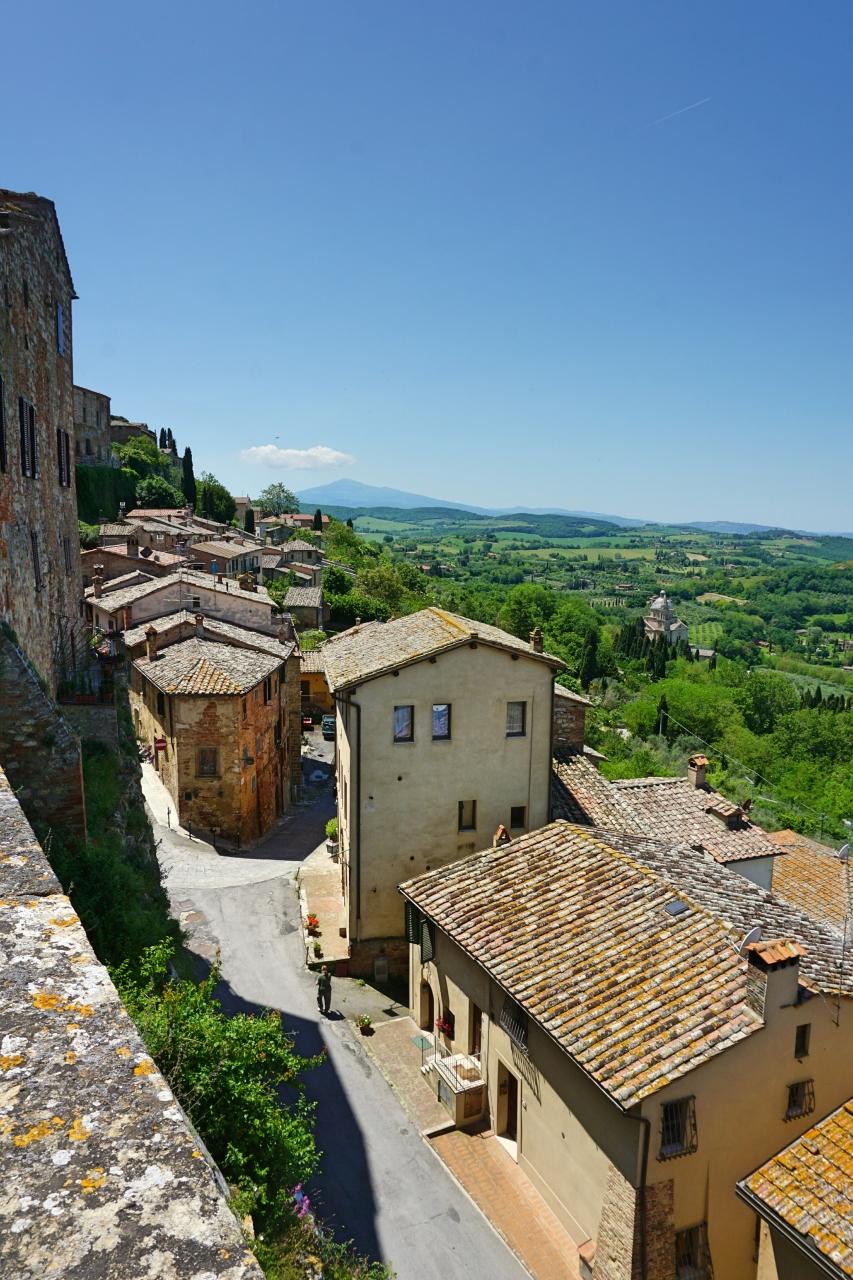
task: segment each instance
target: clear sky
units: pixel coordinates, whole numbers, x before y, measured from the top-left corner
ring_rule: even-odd
[[[298,3],[149,2],[143,5],[35,1],[5,8],[0,185],[43,193],[56,201],[79,297],[74,314],[75,380],[111,394],[115,412],[167,427],[234,491],[255,493],[272,479],[301,488],[345,475],[477,505],[560,506],[663,519],[734,519],[820,529],[853,529],[853,88],[851,0],[574,3],[489,0],[302,0]],[[267,445],[285,467],[245,459],[242,452]]]

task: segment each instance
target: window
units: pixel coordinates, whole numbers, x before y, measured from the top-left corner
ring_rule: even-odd
[[[513,1042],[526,1053],[528,1052],[528,1022],[527,1015],[519,1005],[508,996],[505,996],[499,1020],[499,1024]]]
[[[661,1140],[658,1158],[664,1160],[696,1151],[698,1144],[694,1096],[663,1103],[661,1107]]]
[[[69,433],[60,427],[56,427],[58,477],[60,487],[70,487],[71,483],[70,450],[70,440]]]
[[[414,706],[410,705],[394,706],[393,733],[393,743],[413,742],[414,738]]]
[[[62,539],[64,563],[65,567],[66,575],[71,575],[72,571],[72,565],[71,546],[69,537],[66,534]]]
[[[21,456],[21,471],[24,476],[33,477],[38,475],[35,410],[34,406],[23,397],[19,397],[19,417]]]
[[[6,472],[8,463],[6,423],[5,404],[5,384],[1,375],[0,377],[0,472]]]
[[[705,1222],[675,1233],[676,1266],[675,1271],[676,1280],[712,1280],[713,1274],[707,1236],[707,1227]]]
[[[92,456],[92,452],[91,439],[87,437],[85,440],[85,455],[88,457]]]
[[[200,609],[201,605],[201,599],[197,596],[193,596],[191,599],[191,607],[195,610]]]
[[[158,691],[156,695],[156,706],[158,715],[162,717],[165,716],[165,697],[162,692]]]
[[[458,831],[472,830],[476,830],[476,800],[458,801]]]
[[[65,355],[64,313],[62,303],[56,303],[56,338],[58,355]]]
[[[810,1035],[810,1024],[801,1024],[796,1027],[794,1057],[800,1060],[809,1055]]]
[[[482,1038],[482,1022],[483,1016],[482,1011],[475,1003],[470,1003],[469,1008],[469,1053],[476,1055],[481,1052]]]
[[[269,703],[271,701],[272,693],[272,684],[271,677],[267,676],[263,682],[263,700],[265,704]]]
[[[247,701],[245,697],[242,700],[242,719],[245,720],[247,719]]]
[[[33,565],[33,571],[35,587],[39,591],[44,585],[44,580],[42,576],[38,543],[38,536],[36,532],[32,530],[30,532],[31,550]]]
[[[211,560],[210,567],[210,571],[212,575],[218,573],[218,560]]]
[[[815,1110],[814,1087],[813,1078],[788,1085],[788,1102],[785,1116],[786,1120],[801,1117],[809,1114]]]
[[[432,705],[432,740],[449,740],[451,736],[451,704],[442,703]]]
[[[526,828],[526,806],[512,806],[510,812],[510,825],[511,829]]]
[[[507,702],[506,729],[506,736],[526,736],[526,703],[522,701]]]
[[[218,774],[218,749],[214,747],[200,747],[197,752],[197,765],[196,772],[198,777],[216,777]]]

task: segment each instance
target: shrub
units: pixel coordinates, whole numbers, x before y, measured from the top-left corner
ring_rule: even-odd
[[[338,839],[338,820],[336,816],[327,821],[325,829],[326,838],[329,840],[334,841]]]

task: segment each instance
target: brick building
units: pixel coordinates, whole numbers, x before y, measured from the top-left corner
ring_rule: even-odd
[[[77,464],[106,466],[111,465],[110,396],[75,385],[73,389],[74,417],[75,459]]]
[[[0,617],[14,630],[24,653],[54,694],[62,671],[74,663],[79,643],[81,576],[74,471],[73,382],[71,302],[76,297],[54,204],[41,196],[0,190],[0,286],[3,290],[0,312]]]
[[[174,802],[179,824],[220,834],[239,844],[261,837],[289,804],[288,731],[288,705],[284,665],[279,655],[237,646],[207,637],[200,618],[197,634],[160,649],[161,634],[150,624],[146,629],[146,655],[132,660],[129,699],[137,736],[152,748],[158,771]]]

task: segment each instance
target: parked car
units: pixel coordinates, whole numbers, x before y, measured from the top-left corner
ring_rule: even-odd
[[[313,731],[313,724],[314,726],[313,717],[309,714],[302,714],[302,732]]]
[[[336,733],[336,719],[334,715],[328,714],[322,717],[321,725],[322,735],[325,740],[334,740]]]

